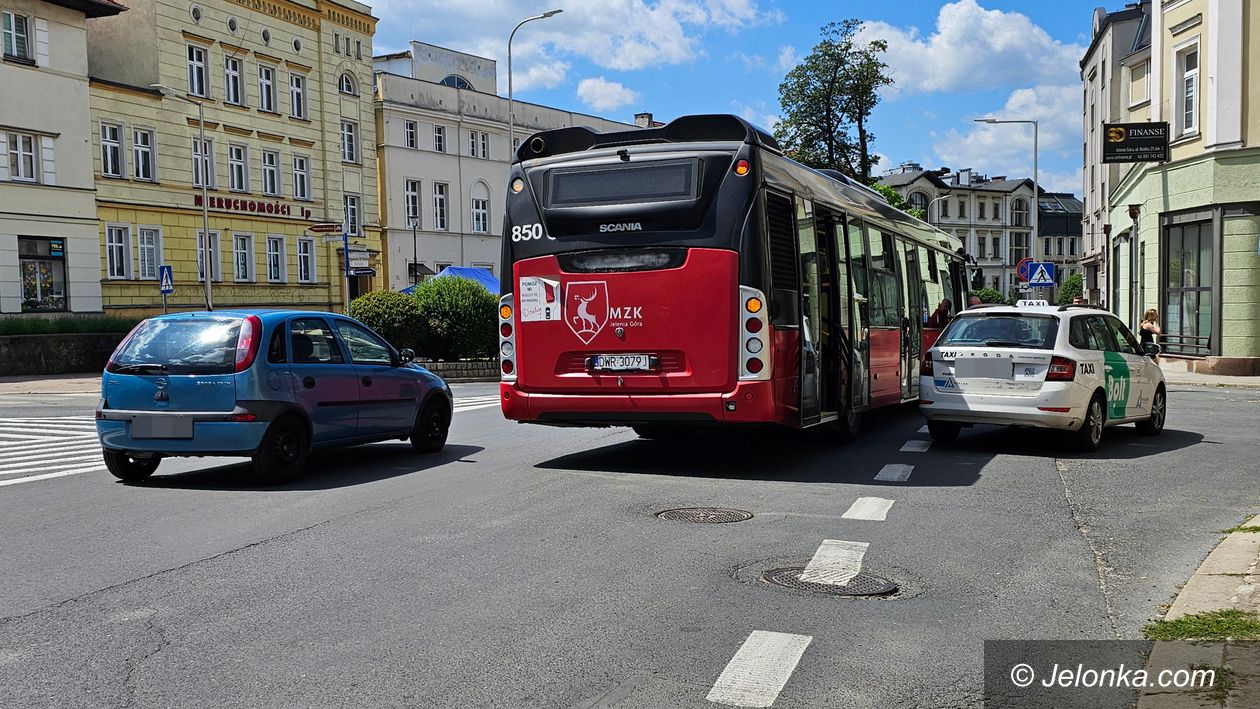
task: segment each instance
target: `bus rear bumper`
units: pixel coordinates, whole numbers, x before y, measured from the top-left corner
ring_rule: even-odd
[[[781,416],[774,403],[773,383],[769,381],[738,382],[733,392],[670,394],[549,394],[524,392],[514,382],[500,382],[500,391],[502,410],[506,418],[511,420],[562,425],[591,426],[633,425],[655,423],[702,424],[727,423],[779,423]]]

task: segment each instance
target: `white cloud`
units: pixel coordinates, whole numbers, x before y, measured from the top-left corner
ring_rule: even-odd
[[[782,119],[774,109],[770,109],[765,101],[756,101],[753,105],[737,101],[731,101],[731,107],[734,113],[754,124],[771,132]]]
[[[796,66],[800,59],[794,46],[786,45],[780,48],[777,60],[777,68],[783,72],[787,72]]]
[[[1079,60],[1085,48],[1077,44],[1067,44],[1055,39],[1021,13],[984,9],[974,0],[958,0],[941,7],[933,34],[924,37],[916,27],[902,28],[883,22],[867,22],[858,34],[862,40],[885,39],[889,43],[884,59],[889,66],[896,84],[892,92],[928,93],[933,92],[974,91],[1041,83],[1064,84],[1077,79]]]
[[[583,79],[578,83],[577,94],[580,100],[596,111],[610,111],[632,103],[638,100],[638,93],[617,82],[608,81],[603,76]]]

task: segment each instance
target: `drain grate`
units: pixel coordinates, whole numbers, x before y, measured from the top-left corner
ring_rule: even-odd
[[[845,585],[835,585],[802,581],[800,577],[804,570],[801,566],[769,570],[761,575],[761,580],[768,583],[792,589],[844,596],[886,596],[899,591],[899,585],[882,577],[863,572],[858,574]]]
[[[753,513],[742,510],[721,508],[699,507],[701,508],[682,508],[666,510],[656,514],[657,517],[666,520],[696,523],[719,524],[745,521],[754,518]]]

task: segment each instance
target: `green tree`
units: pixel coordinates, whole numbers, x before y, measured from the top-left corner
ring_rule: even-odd
[[[779,88],[780,102],[785,118],[775,127],[775,135],[788,155],[811,167],[838,170],[864,183],[868,181],[876,158],[871,155],[875,135],[869,130],[869,118],[880,99],[879,90],[894,83],[881,56],[887,49],[887,41],[877,39],[863,44],[854,37],[863,24],[858,19],[829,23],[821,28],[822,39],[802,62],[789,71]]]
[[[419,346],[416,351],[432,359],[446,361],[464,358],[483,358],[493,355],[497,342],[497,315],[498,299],[479,283],[459,277],[431,278],[418,286],[413,294],[419,310]]]
[[[419,344],[420,324],[420,310],[418,304],[414,298],[399,292],[383,290],[368,293],[355,299],[350,303],[348,314],[366,324],[397,348],[409,347],[414,349]]]
[[[990,288],[980,288],[980,289],[972,291],[971,295],[979,297],[982,303],[991,303],[1000,304],[1006,302],[1000,291]]]
[[[1083,293],[1083,278],[1081,273],[1074,273],[1065,280],[1061,286],[1058,301],[1058,305],[1064,305],[1072,303],[1075,298],[1082,297]]]
[[[926,211],[923,209],[913,208],[895,189],[888,185],[875,181],[870,181],[870,187],[881,194],[890,205],[909,214],[914,217],[926,222]]]

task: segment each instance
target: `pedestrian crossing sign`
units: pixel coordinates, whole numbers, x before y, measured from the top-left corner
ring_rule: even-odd
[[[174,293],[173,274],[173,267],[170,265],[159,265],[159,278],[160,294],[166,295]]]
[[[1035,262],[1031,264],[1030,271],[1031,275],[1028,280],[1029,287],[1052,287],[1055,285],[1054,270],[1054,263],[1050,262]]]

